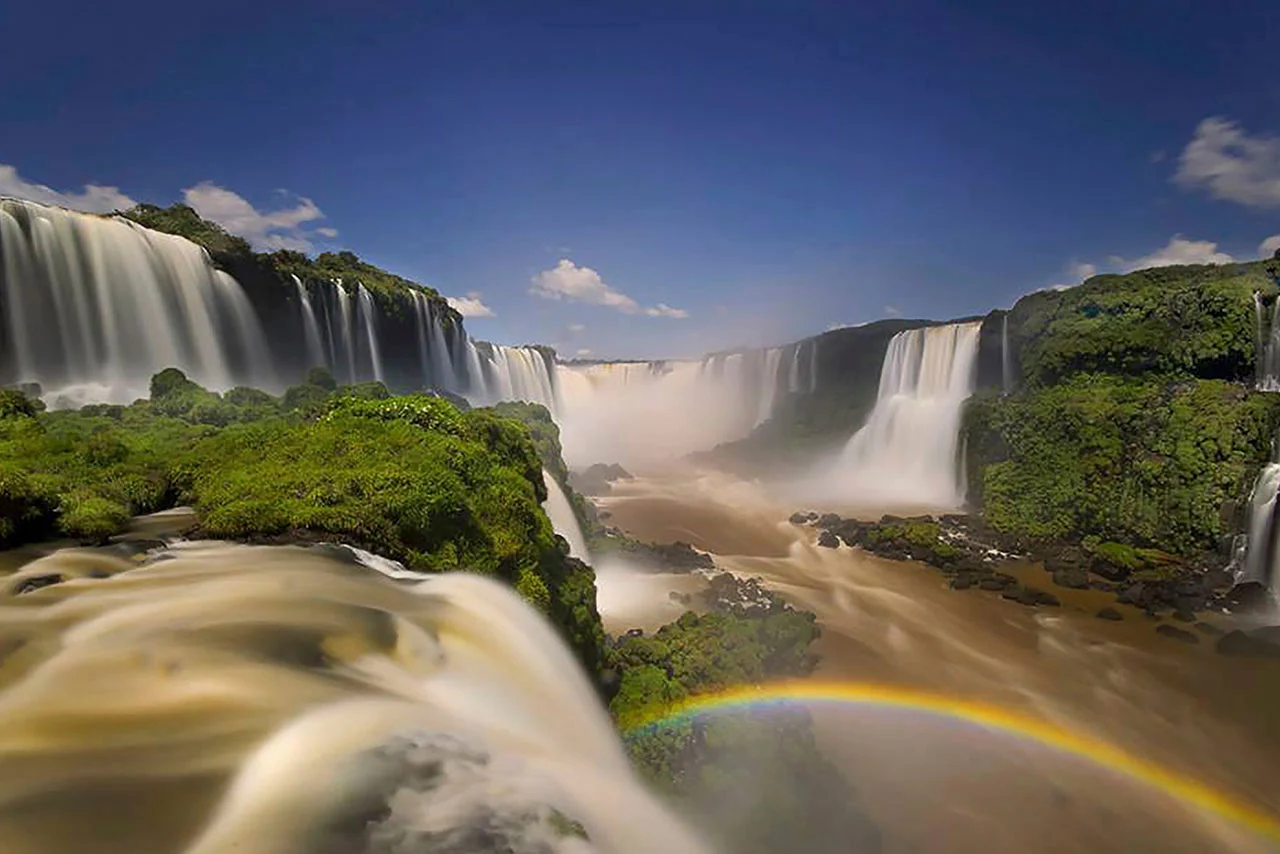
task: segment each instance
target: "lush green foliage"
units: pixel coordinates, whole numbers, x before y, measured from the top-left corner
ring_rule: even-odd
[[[97,542],[121,532],[132,516],[184,503],[194,505],[203,535],[252,540],[281,536],[323,536],[365,547],[424,571],[462,569],[500,576],[551,616],[590,668],[597,669],[604,655],[604,635],[596,609],[593,572],[564,554],[540,505],[545,498],[542,464],[526,426],[486,408],[461,412],[445,399],[426,395],[392,398],[379,382],[326,390],[332,379],[319,376],[277,398],[258,390],[239,388],[220,396],[199,386],[172,368],[153,377],[151,399],[128,406],[96,406],[46,413],[14,391],[0,395],[0,547],[60,534]]]
[[[1274,395],[1255,393],[1242,386],[1212,379],[1177,382],[1144,381],[1082,374],[1061,384],[1006,398],[984,396],[971,400],[965,419],[971,500],[981,500],[986,519],[996,530],[1036,538],[1079,538],[1088,536],[1182,553],[1214,546],[1218,537],[1228,531],[1235,504],[1247,495],[1258,466],[1267,458],[1280,403]]]
[[[148,204],[141,204],[123,213],[126,217],[148,228],[184,237],[202,246],[212,254],[250,254],[250,245],[241,237],[229,234],[220,226],[199,216],[194,209],[184,204],[176,204],[166,209]]]
[[[1166,267],[1143,270],[1124,275],[1099,275],[1072,289],[1034,293],[1019,300],[1009,315],[1010,342],[1018,353],[1024,380],[1033,387],[1051,384],[1078,373],[1147,374],[1228,379],[1252,379],[1256,355],[1253,291],[1275,295],[1275,261],[1242,264]]]

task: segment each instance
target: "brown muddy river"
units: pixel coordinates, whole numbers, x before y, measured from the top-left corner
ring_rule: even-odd
[[[948,703],[980,702],[1112,745],[1137,760],[1158,763],[1169,776],[1154,784],[1006,731],[976,726],[955,715],[842,701],[814,702],[812,709],[823,749],[856,785],[861,802],[885,834],[886,852],[1258,852],[1280,850],[1280,840],[1180,798],[1177,785],[1200,786],[1253,814],[1273,831],[1280,822],[1280,662],[1222,657],[1206,635],[1194,647],[1156,634],[1157,622],[1135,609],[1117,605],[1124,621],[1111,623],[1092,616],[1115,599],[1099,592],[1056,589],[1038,566],[1015,567],[1012,572],[1060,597],[1063,607],[1030,609],[981,590],[951,591],[940,573],[921,565],[887,561],[851,548],[819,549],[811,531],[784,521],[793,510],[760,486],[718,474],[622,481],[602,504],[612,515],[610,522],[642,539],[684,540],[714,554],[718,568],[760,578],[794,603],[816,613],[824,630],[815,684],[846,686],[874,683],[930,692]],[[1205,619],[1229,629],[1225,616]],[[666,595],[655,581],[653,602]]]

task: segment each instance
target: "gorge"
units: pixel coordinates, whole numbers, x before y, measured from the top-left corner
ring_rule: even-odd
[[[0,544],[9,547],[0,616],[1,848],[18,852],[123,852],[151,839],[166,854],[283,850],[584,852],[975,851],[1269,851],[1280,835],[1275,789],[1280,747],[1267,727],[1278,673],[1260,626],[1273,621],[1269,594],[1233,601],[1233,582],[1273,583],[1280,398],[1268,378],[1280,261],[1146,270],[1024,296],[1007,310],[945,322],[893,318],[772,347],[642,362],[563,361],[551,348],[476,341],[441,295],[344,253],[259,253],[181,205],[104,217],[0,199]],[[575,492],[568,476],[594,463],[626,466],[592,499]],[[179,530],[150,535],[156,513],[189,513]],[[150,796],[167,804],[153,832],[139,813]],[[1053,603],[1004,593],[1054,589]],[[85,828],[108,828],[86,849]]]

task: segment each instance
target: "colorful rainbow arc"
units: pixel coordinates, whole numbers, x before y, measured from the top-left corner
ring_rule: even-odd
[[[626,728],[628,733],[667,726],[707,713],[794,703],[826,703],[907,710],[955,720],[1019,737],[1090,762],[1150,786],[1185,803],[1233,821],[1273,840],[1280,841],[1280,816],[1252,806],[1161,765],[1136,756],[1111,744],[996,705],[894,686],[869,683],[794,681],[756,687],[736,688],[691,698]]]

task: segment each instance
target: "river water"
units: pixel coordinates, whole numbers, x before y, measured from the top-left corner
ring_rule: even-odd
[[[949,590],[943,575],[926,566],[884,560],[851,548],[818,548],[813,531],[785,521],[794,509],[760,484],[706,471],[620,481],[603,503],[612,523],[638,537],[660,541],[684,540],[714,555],[718,568],[759,578],[797,605],[815,612],[824,630],[815,684],[853,686],[870,683],[940,696],[942,706],[980,703],[1039,720],[1126,751],[1134,760],[1160,763],[1167,773],[1157,786],[999,728],[974,726],[956,715],[843,701],[818,701],[811,706],[822,747],[856,786],[861,803],[884,833],[886,852],[1257,852],[1278,850],[1276,841],[1216,812],[1190,807],[1171,780],[1202,787],[1261,814],[1263,823],[1280,821],[1280,662],[1236,659],[1217,655],[1208,636],[1194,647],[1156,634],[1157,623],[1136,609],[1118,606],[1125,618],[1116,624],[1092,616],[1115,599],[1099,592],[1056,589],[1035,565],[1011,568],[1025,580],[1060,596],[1062,608],[1032,609],[1000,599],[997,593]],[[661,583],[652,584],[652,608],[665,608]],[[1224,617],[1206,619],[1228,629]],[[644,610],[632,601],[632,616]]]

